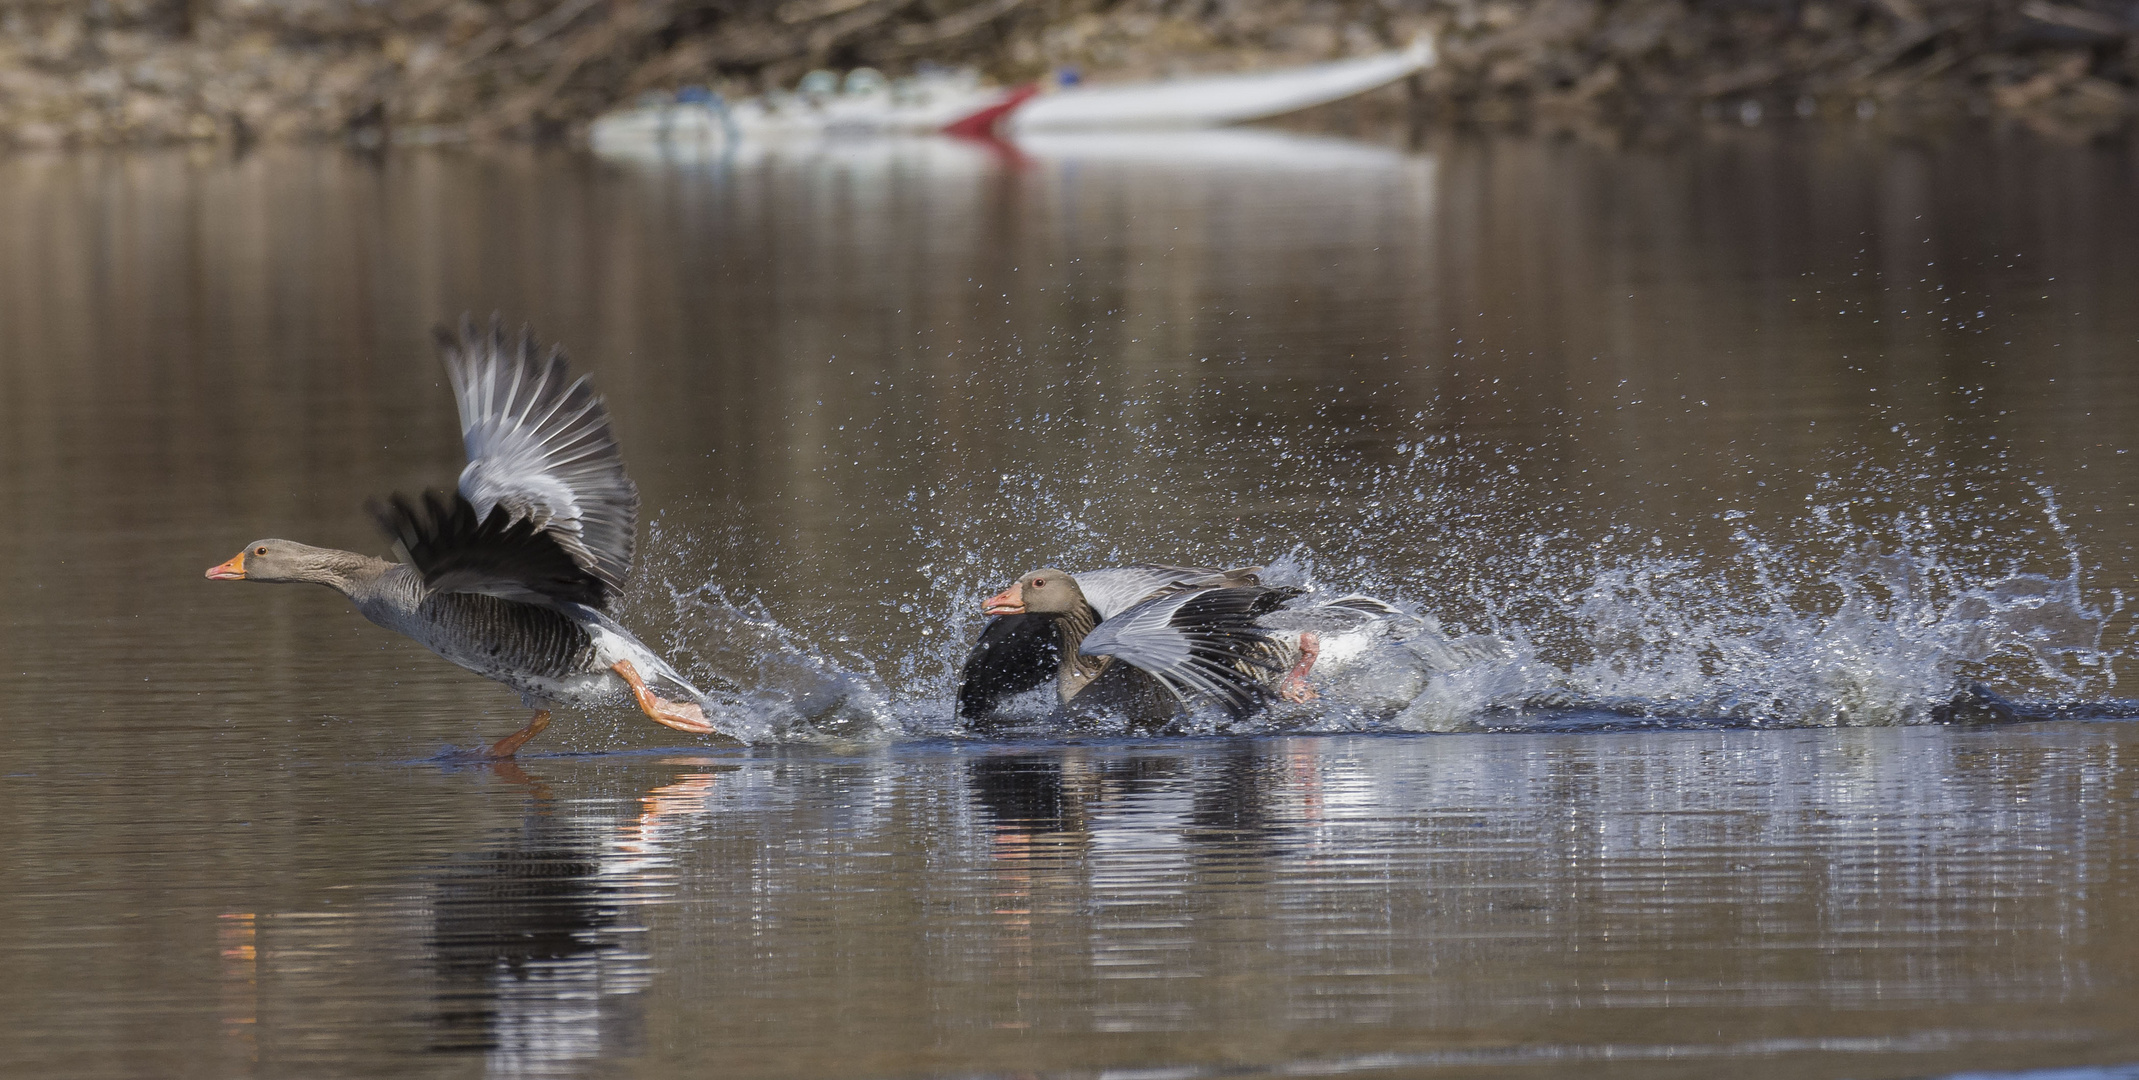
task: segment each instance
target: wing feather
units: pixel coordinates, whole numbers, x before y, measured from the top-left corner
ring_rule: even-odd
[[[432,491],[415,501],[398,494],[383,502],[374,500],[367,506],[377,523],[393,539],[398,554],[423,574],[426,585],[435,591],[477,593],[546,606],[573,603],[599,609],[605,605],[611,590],[607,583],[572,558],[548,533],[527,519],[514,519],[501,507],[482,517],[462,494]]]
[[[1102,620],[1113,617],[1154,596],[1187,588],[1226,585],[1255,585],[1260,567],[1248,567],[1229,570],[1181,567],[1157,564],[1137,564],[1131,566],[1099,569],[1073,574],[1080,590]]]
[[[440,328],[437,338],[459,408],[468,462],[457,485],[477,521],[487,526],[494,512],[502,510],[508,523],[528,523],[612,592],[620,592],[630,572],[635,546],[638,491],[626,473],[604,403],[585,377],[574,379],[563,349],[553,347],[544,354],[526,330],[509,342],[497,318],[484,333],[465,317],[457,335]]]
[[[1101,623],[1081,642],[1080,654],[1113,657],[1148,673],[1178,698],[1201,697],[1215,701],[1239,718],[1269,698],[1271,679],[1283,669],[1280,646],[1270,632],[1255,625],[1254,619],[1299,594],[1299,590],[1241,586],[1184,589],[1150,598]]]
[[[989,713],[1001,700],[1038,688],[1055,677],[1060,658],[1059,635],[1051,619],[1036,615],[1005,615],[989,620],[961,668],[957,702],[957,715],[974,719]]]

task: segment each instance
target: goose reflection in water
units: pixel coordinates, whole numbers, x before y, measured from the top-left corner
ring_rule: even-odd
[[[652,976],[639,909],[672,896],[676,881],[666,852],[675,832],[703,814],[719,774],[705,767],[686,772],[640,797],[640,813],[620,822],[585,808],[615,805],[607,800],[561,804],[543,784],[507,762],[497,765],[499,776],[529,786],[529,804],[522,823],[489,847],[450,859],[431,881],[429,946],[436,977],[431,1048],[437,1052],[485,1054],[493,1070],[519,1075],[570,1072],[590,1060],[636,1054],[645,1024],[640,995]]]
[[[991,755],[971,762],[966,773],[973,803],[990,824],[990,854],[996,864],[998,915],[1029,916],[1035,887],[1070,885],[1104,903],[1111,893],[1134,894],[1156,880],[1195,866],[1238,865],[1277,857],[1287,835],[1317,822],[1322,800],[1310,750],[1275,750],[1268,744],[1242,739],[1213,761],[1196,762],[1172,755]]]
[[[1183,882],[1221,878],[1237,885],[1273,876],[1291,835],[1317,824],[1321,800],[1311,758],[1267,741],[1240,740],[1225,745],[1223,753],[1123,753],[1077,748],[1041,754],[989,755],[968,763],[967,781],[976,816],[986,822],[989,869],[988,932],[978,950],[999,987],[976,1007],[987,1011],[995,1028],[1022,1029],[1049,1024],[1059,1002],[1050,1005],[1051,987],[1064,977],[1059,942],[1076,940],[1086,978],[1149,979],[1202,968],[1213,939],[1195,925],[1213,912],[1193,898]],[[1183,1005],[1179,994],[1123,991],[1096,1008],[1095,1023],[1127,1029],[1163,1028]],[[1244,890],[1225,918],[1269,901],[1263,889]]]
[[[1250,740],[1240,740],[1229,744],[1219,761],[1215,776],[1198,778],[1184,834],[1195,841],[1198,860],[1208,864],[1243,859],[1276,859],[1291,842],[1286,838],[1314,815],[1319,789],[1312,760],[1295,761],[1293,755]]]
[[[1274,750],[1268,743],[1242,739],[1229,744],[1215,766],[1192,767],[1189,761],[1172,755],[1086,758],[1074,754],[992,755],[971,762],[967,781],[976,807],[991,821],[997,858],[1021,857],[1041,846],[1057,850],[1144,846],[1136,837],[1164,837],[1190,841],[1200,847],[1268,846],[1284,834],[1315,822],[1322,804],[1312,748]]]

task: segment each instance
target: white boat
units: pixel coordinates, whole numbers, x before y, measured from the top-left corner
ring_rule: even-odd
[[[1245,74],[1181,78],[1164,82],[1069,88],[1025,102],[1006,117],[1002,125],[1013,132],[1118,130],[1128,128],[1185,128],[1212,127],[1272,117],[1339,100],[1384,86],[1433,65],[1437,56],[1431,38],[1423,35],[1406,50],[1306,67]]]
[[[843,83],[830,72],[814,72],[793,92],[776,92],[731,103],[706,92],[645,100],[636,108],[604,114],[590,126],[589,142],[597,152],[631,153],[655,146],[700,147],[810,138],[928,134],[974,128],[984,134],[1004,114],[1037,93],[1035,87],[983,87],[972,70],[930,73],[892,82],[866,67],[849,73]]]
[[[633,155],[669,148],[692,150],[749,142],[835,137],[945,133],[983,137],[999,133],[1090,131],[1212,127],[1275,116],[1339,100],[1383,86],[1433,65],[1436,55],[1431,39],[1423,36],[1408,49],[1338,62],[1259,73],[1194,77],[1150,83],[1067,87],[1045,94],[1035,84],[1009,88],[982,86],[974,72],[938,72],[890,82],[871,69],[857,69],[842,81],[830,72],[812,72],[794,92],[778,92],[731,103],[705,92],[654,99],[598,118],[590,128],[590,143],[598,153]]]

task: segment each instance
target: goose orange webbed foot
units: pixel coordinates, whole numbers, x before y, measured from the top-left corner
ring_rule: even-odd
[[[1319,634],[1309,631],[1300,633],[1299,642],[1300,659],[1281,681],[1278,696],[1286,702],[1302,704],[1318,700],[1319,694],[1307,681],[1307,677],[1319,657],[1320,643]]]
[[[695,734],[712,734],[717,730],[706,718],[702,708],[693,703],[669,701],[654,694],[645,684],[630,661],[618,660],[611,669],[627,683],[639,708],[655,722],[674,729]]]
[[[540,798],[549,798],[551,793],[546,784],[527,773],[511,758],[501,758],[488,761],[488,767],[493,775],[504,782],[528,789],[530,793]]]
[[[549,710],[541,710],[536,712],[527,725],[520,730],[499,740],[488,747],[483,756],[495,760],[511,759],[521,747],[545,730],[552,718]]]

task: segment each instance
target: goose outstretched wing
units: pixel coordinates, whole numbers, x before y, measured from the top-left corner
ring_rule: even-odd
[[[629,574],[634,553],[638,491],[627,475],[604,402],[584,377],[574,379],[562,348],[543,350],[526,330],[510,342],[494,318],[486,334],[464,319],[457,339],[441,329],[437,337],[458,404],[468,462],[457,485],[480,519],[503,507],[512,521],[530,521],[611,589],[620,591]]]
[[[432,491],[417,501],[398,494],[383,502],[374,500],[367,506],[379,526],[393,540],[397,554],[424,574],[425,584],[434,591],[479,593],[546,606],[573,603],[599,609],[609,600],[609,586],[572,558],[550,535],[526,519],[513,519],[501,509],[479,519],[472,504],[461,494]]]
[[[1255,618],[1278,607],[1300,591],[1248,586],[1186,589],[1156,596],[1100,623],[1081,643],[1080,654],[1112,657],[1146,672],[1178,698],[1202,697],[1214,700],[1237,717],[1253,710],[1270,695],[1269,683],[1284,667],[1281,648],[1269,632],[1255,625]]]
[[[638,492],[624,469],[605,406],[584,377],[574,378],[561,348],[540,349],[530,332],[509,340],[495,317],[485,332],[464,317],[457,335],[441,327],[435,335],[457,400],[468,461],[454,497],[427,496],[421,505],[401,497],[372,507],[376,519],[433,589],[484,593],[533,602],[572,602],[600,608],[623,588],[634,554]]]

